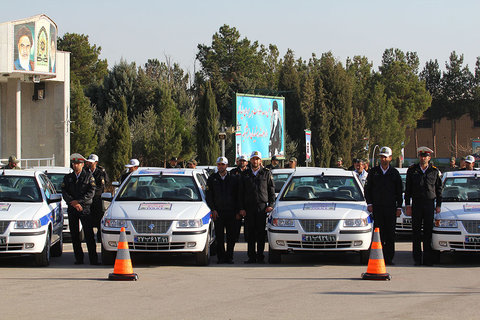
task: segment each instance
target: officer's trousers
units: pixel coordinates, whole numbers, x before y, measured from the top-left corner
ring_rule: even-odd
[[[246,213],[246,218],[245,222],[247,230],[248,254],[249,260],[260,260],[260,261],[264,259],[265,238],[266,216],[265,210],[266,208],[266,204],[258,204],[257,207],[247,208]]]
[[[433,264],[433,255],[431,243],[432,238],[434,211],[434,200],[428,200],[413,199],[412,204],[412,217],[413,239],[413,257],[416,264]],[[422,249],[421,244],[423,241],[423,262],[422,259]],[[423,225],[423,238],[422,235],[422,223]]]
[[[217,245],[217,256],[218,260],[229,260],[233,259],[233,254],[234,250],[236,233],[235,214],[234,212],[230,212],[218,211],[218,218],[214,221],[215,229],[215,233]],[[226,234],[226,238],[227,248],[225,252],[225,233]]]
[[[380,229],[380,236],[383,250],[383,254],[386,262],[391,262],[393,259],[395,251],[395,237],[396,215],[396,209],[397,209],[395,205],[389,206],[373,205],[374,227]]]
[[[92,265],[98,263],[98,257],[96,251],[96,244],[93,229],[93,225],[92,216],[89,214],[85,214],[77,212],[74,208],[69,208],[68,214],[70,231],[75,258],[76,262],[83,262],[84,258],[84,255],[80,240],[79,223],[81,221],[89,255],[89,260]],[[74,212],[70,210],[75,210]]]

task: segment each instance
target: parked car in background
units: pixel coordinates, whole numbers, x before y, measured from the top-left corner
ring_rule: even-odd
[[[11,254],[28,254],[34,257],[36,266],[49,266],[51,256],[61,256],[63,252],[63,216],[61,212],[61,194],[56,193],[53,185],[46,175],[39,171],[21,170],[1,170],[0,175],[0,254],[4,255]]]

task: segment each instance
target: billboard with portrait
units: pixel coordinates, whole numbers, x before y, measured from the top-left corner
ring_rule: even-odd
[[[44,16],[40,15],[33,18],[16,23],[13,28],[13,70],[20,72],[33,73],[55,73],[56,57],[57,28],[55,24]]]
[[[285,101],[284,97],[257,96],[253,95],[236,94],[236,143],[235,152],[237,157],[241,154],[248,155],[255,150],[261,152],[263,159],[269,159],[273,156],[277,156],[281,160],[285,155],[284,147],[285,111]]]

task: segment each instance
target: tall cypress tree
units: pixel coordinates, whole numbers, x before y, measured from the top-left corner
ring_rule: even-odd
[[[200,163],[205,165],[214,164],[216,159],[220,153],[217,135],[218,137],[219,122],[218,124],[219,113],[217,109],[217,106],[210,82],[209,81],[205,83],[203,94],[203,98],[199,106],[198,111],[197,140],[197,144],[198,156]]]
[[[107,135],[106,154],[105,163],[109,176],[115,179],[120,178],[124,168],[125,163],[127,163],[131,156],[132,152],[132,146],[127,114],[127,105],[125,97],[120,98],[120,104],[119,109],[113,112],[113,120]]]
[[[71,103],[70,107],[72,124],[71,125],[71,151],[80,153],[86,157],[95,150],[97,143],[97,139],[95,133],[95,128],[93,118],[93,110],[87,97],[85,97],[82,86],[78,80],[74,80],[71,84]]]

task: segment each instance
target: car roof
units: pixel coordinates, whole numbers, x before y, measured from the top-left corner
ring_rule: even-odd
[[[140,167],[135,171],[131,174],[132,176],[153,175],[162,173],[163,174],[170,175],[187,176],[191,176],[197,173],[203,173],[203,170],[199,169],[181,168],[171,168],[151,167]]]
[[[444,178],[455,177],[474,177],[480,175],[478,171],[474,170],[463,170],[459,171],[450,171],[443,173],[444,177]]]
[[[67,174],[72,172],[73,170],[69,167],[51,166],[36,166],[38,167],[33,167],[32,170],[35,170],[42,171],[45,173],[63,173]]]
[[[298,168],[293,172],[292,176],[304,176],[319,175],[323,174],[327,176],[347,176],[347,177],[351,176],[353,177],[355,173],[352,171],[336,168],[328,168],[306,167],[300,167],[302,168]]]
[[[41,173],[41,171],[31,170],[20,170],[10,169],[0,170],[0,177],[1,175],[10,176],[16,176],[35,177],[36,175],[36,173]]]

